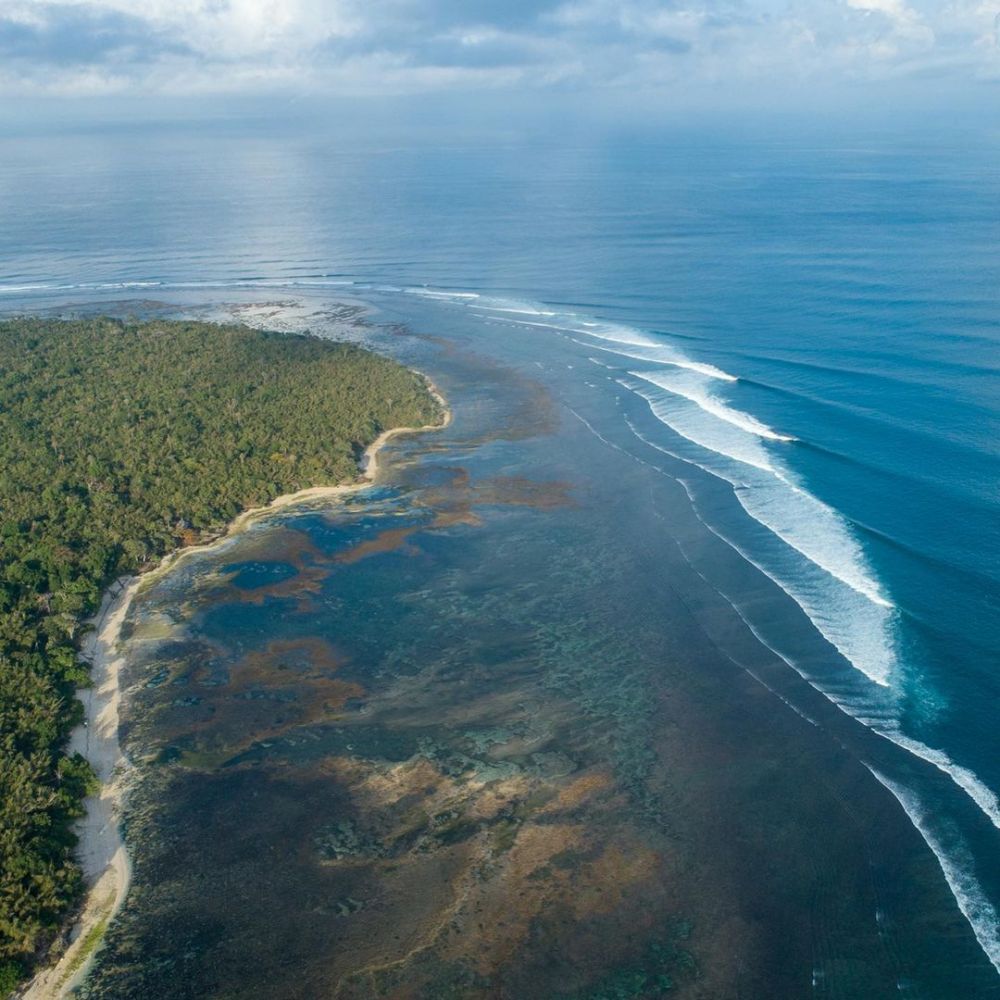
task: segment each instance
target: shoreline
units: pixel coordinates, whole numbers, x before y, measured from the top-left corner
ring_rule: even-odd
[[[82,983],[100,946],[103,935],[125,901],[131,880],[131,867],[120,825],[131,769],[118,741],[120,690],[119,677],[125,658],[119,651],[121,631],[134,598],[144,588],[193,554],[207,551],[246,531],[250,526],[282,510],[312,500],[333,499],[366,489],[374,483],[379,470],[379,451],[395,437],[446,429],[454,416],[444,396],[429,377],[418,372],[442,411],[440,423],[386,429],[363,451],[358,478],[350,483],[311,487],[280,496],[265,505],[241,511],[216,537],[171,551],[150,569],[116,579],[104,592],[98,613],[85,623],[91,627],[81,646],[80,657],[90,664],[92,685],[77,692],[84,707],[84,722],[72,732],[67,752],[79,752],[91,763],[102,785],[97,794],[84,800],[85,814],[78,822],[76,857],[88,886],[84,901],[70,928],[68,945],[55,961],[39,970],[18,995],[24,1000],[60,1000]]]

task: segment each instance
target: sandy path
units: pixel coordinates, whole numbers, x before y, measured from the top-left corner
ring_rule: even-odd
[[[71,943],[54,964],[38,972],[22,995],[25,1000],[57,1000],[66,996],[84,979],[106,928],[123,903],[129,887],[130,865],[120,827],[130,768],[118,741],[119,673],[126,659],[120,648],[121,630],[133,601],[142,584],[159,577],[193,553],[208,551],[254,524],[290,506],[312,500],[336,498],[368,487],[377,477],[379,452],[388,441],[399,435],[442,429],[450,423],[452,414],[439,390],[427,379],[431,393],[440,404],[444,415],[441,423],[413,428],[393,428],[382,433],[364,452],[359,480],[350,484],[310,488],[276,498],[270,504],[242,512],[219,538],[171,552],[148,574],[120,578],[108,589],[81,649],[81,656],[91,664],[92,686],[77,692],[85,709],[85,722],[72,733],[69,750],[83,754],[91,763],[101,782],[100,793],[85,800],[86,815],[76,826],[80,841],[76,853],[88,887],[88,895],[71,931]]]

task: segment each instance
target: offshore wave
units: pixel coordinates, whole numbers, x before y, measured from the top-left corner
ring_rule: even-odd
[[[839,614],[830,615],[829,591],[808,586],[798,565],[789,574],[763,562],[699,517],[704,525],[787,593],[803,610],[824,637],[863,675],[885,690],[897,665],[893,639],[896,610],[868,569],[862,549],[841,514],[796,484],[790,472],[767,450],[766,442],[785,438],[767,426],[711,397],[711,384],[679,384],[674,373],[627,372],[648,384],[645,388],[618,378],[616,382],[644,397],[654,415],[683,438],[708,452],[699,457],[674,452],[642,434],[629,418],[625,418],[632,432],[647,445],[729,483],[744,512],[809,561],[868,600],[875,607],[841,606]],[[972,770],[954,762],[947,754],[903,733],[894,707],[848,687],[837,690],[829,684],[817,684],[782,654],[776,653],[837,706],[884,738],[947,775],[977,806],[995,828],[1000,829],[1000,799]],[[699,409],[742,432],[698,425],[687,412],[687,421],[648,386],[694,403]],[[646,334],[615,331],[614,340],[633,349],[600,348],[603,353],[631,357],[637,344],[655,349],[642,351],[642,360],[654,361],[656,342]],[[763,472],[784,489],[768,491],[755,481]],[[732,463],[713,461],[713,456],[722,456],[750,468],[733,468]],[[589,360],[614,373],[620,370],[595,358]],[[789,516],[789,500],[801,508],[797,516]],[[739,613],[756,637],[764,641],[743,613]],[[660,364],[672,363],[660,354]],[[796,523],[803,531],[789,530]]]
[[[732,607],[757,640],[839,709],[880,736],[916,757],[932,765],[945,774],[964,792],[996,828],[1000,830],[1000,799],[972,770],[955,762],[945,753],[908,736],[900,728],[896,708],[892,703],[873,699],[869,693],[850,685],[833,685],[810,674],[766,639],[761,632],[733,599],[714,588]],[[705,520],[698,511],[697,499],[685,479],[678,479],[688,496],[695,514],[704,527],[771,580],[802,607],[801,603],[773,572],[756,559],[741,545]],[[626,422],[636,436],[650,447],[682,462],[695,465],[711,475],[716,475],[712,470],[678,454],[646,438],[626,416]]]
[[[712,379],[722,374],[724,381],[736,381],[736,377],[712,366],[707,378],[698,379],[695,364],[680,362],[685,371],[628,371],[631,376],[648,384],[646,388],[626,382],[621,383],[645,398],[657,418],[681,437],[707,452],[696,464],[731,483],[737,499],[747,514],[808,561],[876,606],[874,615],[867,608],[853,609],[840,602],[844,621],[830,613],[831,602],[822,587],[794,585],[797,567],[781,574],[781,582],[821,631],[854,667],[881,686],[887,686],[895,665],[890,614],[894,607],[867,567],[864,552],[839,513],[802,488],[767,447],[768,442],[785,443],[796,440],[790,435],[779,433],[751,415],[735,409],[715,395]],[[601,351],[678,368],[678,352],[644,332],[610,324],[579,321],[570,326],[606,342]],[[876,642],[858,640],[862,630],[878,637]]]
[[[919,388],[927,385],[924,380],[906,377],[896,373],[890,375],[878,372],[873,372],[864,368],[791,358],[770,353],[754,352],[741,352],[741,357],[751,360],[763,361],[770,367],[779,367],[813,373],[843,375],[852,379],[861,378],[884,384],[903,384]],[[934,364],[934,368],[943,368],[957,373],[980,375],[984,372],[1000,375],[1000,366],[980,365],[972,365],[948,358],[936,358]],[[894,355],[891,360],[898,365],[899,358]]]
[[[995,793],[971,770],[955,763],[944,753],[909,737],[896,727],[888,730],[880,728],[876,730],[880,735],[916,756],[932,764],[947,775],[965,791],[998,830],[1000,830],[1000,801]]]
[[[434,299],[453,300],[458,300],[462,301],[471,300],[476,300],[481,297],[478,293],[437,290],[424,287],[409,287],[400,289],[405,293],[423,296]]]
[[[878,539],[884,546],[891,548],[911,558],[932,566],[938,571],[960,578],[969,585],[976,586],[984,589],[996,587],[1000,581],[1000,566],[993,573],[962,565],[952,559],[939,555],[928,549],[920,549],[912,543],[855,517],[850,521],[859,531],[870,537]],[[946,634],[938,623],[925,618],[909,608],[907,614],[940,634]],[[975,637],[963,634],[963,641],[974,647],[979,645]],[[983,655],[990,655],[989,647],[982,647]],[[960,510],[952,512],[954,517],[959,515]]]
[[[919,442],[928,442],[939,445],[945,439],[950,449],[978,459],[981,453],[977,447],[971,445],[960,434],[946,433],[946,429],[939,426],[920,426],[908,421],[901,421],[872,411],[870,407],[844,401],[831,399],[804,389],[778,385],[760,378],[741,376],[739,382],[780,398],[807,401],[810,406],[846,416],[859,424],[884,428]],[[981,406],[965,402],[962,409],[969,421],[993,419],[993,413]],[[884,385],[912,385],[923,391],[923,383],[884,378],[877,381]],[[820,372],[827,371],[823,366],[813,366],[813,370]],[[841,369],[833,368],[831,372],[841,372]],[[926,481],[940,482],[932,478]]]
[[[651,335],[621,325],[590,322],[580,322],[580,328],[568,327],[575,332],[597,340],[618,345],[625,345],[635,348],[648,348],[647,353],[639,359],[685,368],[722,381],[733,382],[739,380],[736,376],[713,365],[696,361],[690,358]],[[612,347],[616,354],[623,352]]]
[[[510,304],[506,306],[471,304],[469,308],[494,312],[505,313],[515,315],[525,315],[549,317],[559,315],[556,312],[542,309],[527,303]]]
[[[963,491],[948,487],[947,483],[939,477],[928,475],[912,469],[904,471],[886,466],[875,461],[850,454],[829,445],[810,440],[799,441],[801,447],[849,469],[881,477],[892,482],[894,488],[905,489],[918,482],[924,488],[936,490],[943,502],[974,504]],[[788,391],[787,396],[798,397],[813,402],[811,397]]]
[[[605,324],[583,321],[566,324],[567,317],[553,313],[564,321],[560,323],[550,321],[534,322],[523,320],[518,321],[521,326],[532,326],[561,333],[587,337],[645,351],[641,354],[632,355],[617,348],[607,348],[598,344],[576,341],[589,348],[595,348],[624,356],[634,356],[636,360],[648,361],[694,371],[714,379],[729,382],[738,381],[737,377],[713,365],[695,361],[641,332],[611,324]],[[484,305],[476,308],[493,312],[501,312],[497,308]]]
[[[625,388],[646,400],[655,417],[676,434],[710,454],[730,460],[737,465],[726,479],[738,488],[746,487],[751,468],[773,474],[777,471],[768,452],[756,436],[737,433],[730,422],[708,421],[701,418],[697,410],[680,406],[666,393],[620,378],[618,382]],[[706,455],[702,460],[707,461],[710,456]]]

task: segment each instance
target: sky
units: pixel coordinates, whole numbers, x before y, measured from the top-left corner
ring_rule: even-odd
[[[863,96],[871,88],[905,84],[924,89],[963,87],[1000,98],[1000,0],[172,0],[0,0],[0,98],[129,95],[270,94],[297,96],[502,91],[603,91],[625,95],[712,92],[792,94],[844,84]]]

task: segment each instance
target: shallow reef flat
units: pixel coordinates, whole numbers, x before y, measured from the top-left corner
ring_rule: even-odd
[[[813,989],[813,962],[822,953],[842,996],[887,997],[896,992],[895,955],[911,955],[925,930],[962,935],[915,835],[855,760],[786,708],[723,651],[702,625],[716,610],[667,534],[650,531],[649,512],[683,521],[632,465],[566,415],[540,381],[454,348],[437,355],[433,370],[455,411],[449,428],[388,445],[378,483],[363,494],[286,509],[162,577],[135,602],[126,630],[128,659],[122,741],[138,772],[125,819],[135,872],[132,892],[81,995],[87,998],[521,998],[802,997]],[[889,950],[872,917],[885,895],[878,882],[905,868],[925,907],[898,921]]]

